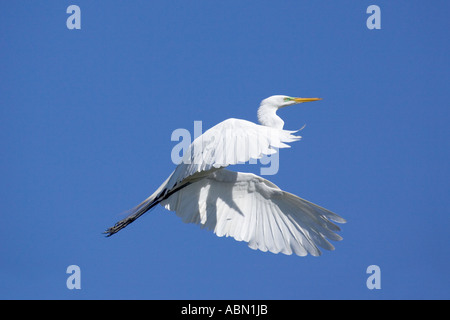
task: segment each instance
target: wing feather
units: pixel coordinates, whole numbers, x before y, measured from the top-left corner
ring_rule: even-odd
[[[321,254],[319,247],[329,250],[334,250],[333,246],[327,239],[337,241],[343,238],[334,232],[339,231],[339,227],[332,222],[345,223],[344,219],[330,211],[282,190],[269,181],[250,173],[233,172],[225,169],[221,169],[212,173],[204,178],[185,187],[161,202],[166,209],[174,211],[184,222],[198,224],[202,227],[212,231],[219,236],[228,236],[240,241],[248,242],[249,247],[263,251],[269,251],[274,253],[295,254],[302,256],[309,254],[316,256]]]
[[[289,143],[298,140],[302,137],[294,135],[295,131],[289,131],[260,125],[244,120],[231,118],[224,121],[211,128],[194,140],[183,157],[182,161],[177,167],[171,176],[165,188],[170,190],[187,178],[200,172],[207,172],[208,174],[220,168],[249,161],[251,159],[259,159],[265,155],[269,155],[275,153],[277,148],[286,148],[291,147],[285,143]]]

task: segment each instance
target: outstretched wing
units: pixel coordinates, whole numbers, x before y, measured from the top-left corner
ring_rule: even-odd
[[[207,174],[220,168],[235,164],[247,162],[251,159],[259,159],[265,155],[269,155],[277,152],[276,148],[286,148],[290,147],[287,143],[299,140],[302,137],[293,135],[296,131],[283,130],[260,125],[244,120],[231,118],[224,121],[211,128],[194,140],[183,157],[181,165],[180,163],[171,176],[166,187],[170,190],[185,179],[196,174],[203,172]]]
[[[127,226],[163,200],[182,189],[209,176],[218,170],[229,165],[246,162],[252,159],[258,159],[265,155],[276,153],[276,148],[284,148],[291,147],[285,143],[298,141],[301,137],[293,135],[296,131],[290,131],[258,125],[248,121],[232,118],[219,123],[194,140],[183,157],[182,161],[163,184],[149,197],[137,206],[130,210],[130,214],[105,232],[110,236]]]
[[[303,257],[309,253],[316,256],[321,254],[318,246],[328,250],[335,249],[326,239],[337,240],[343,239],[334,232],[341,230],[332,222],[345,223],[344,219],[330,211],[282,190],[269,181],[250,173],[234,172],[222,169],[212,173],[204,179],[194,182],[173,194],[161,203],[166,209],[174,211],[186,223],[194,223],[214,232],[218,236],[229,236],[239,241],[248,242],[250,248],[279,253],[290,254],[294,253]]]

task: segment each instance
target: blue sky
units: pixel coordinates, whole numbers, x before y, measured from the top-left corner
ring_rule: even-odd
[[[4,1],[0,6],[0,166],[1,170],[0,299],[449,299],[449,155],[449,38],[448,1],[353,1],[105,1]],[[286,129],[297,129],[306,123],[302,140],[281,151],[278,175],[266,177],[284,189],[336,212],[349,221],[341,227],[344,240],[335,244],[336,250],[317,257],[284,256],[254,251],[230,238],[220,238],[196,226],[183,224],[175,214],[158,207],[110,239],[100,234],[123,216],[119,214],[147,198],[175,168],[169,156],[176,142],[169,140],[174,129],[185,128],[192,132],[195,120],[202,120],[204,130],[229,117],[255,121],[259,101],[273,94],[325,98],[321,101],[280,110]],[[66,289],[66,267],[75,264],[81,268],[81,290]],[[67,7],[73,3],[81,7],[81,30],[66,29]],[[381,8],[381,30],[368,30],[366,8],[373,3]],[[368,290],[366,268],[372,264],[381,267],[381,290]],[[239,170],[259,173],[257,165],[238,166]]]

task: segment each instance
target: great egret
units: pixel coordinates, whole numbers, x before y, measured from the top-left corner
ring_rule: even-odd
[[[296,131],[283,130],[284,122],[276,113],[278,109],[288,106],[305,102],[321,100],[320,98],[297,98],[281,95],[274,95],[262,101],[257,114],[260,125],[244,120],[230,118],[211,128],[192,142],[181,162],[163,184],[148,198],[131,210],[131,214],[105,231],[107,236],[111,236],[134,221],[156,205],[161,204],[167,209],[175,212],[186,223],[194,223],[214,232],[219,237],[230,236],[239,241],[247,241],[250,248],[277,253],[317,256],[321,254],[318,246],[331,251],[335,247],[325,239],[343,240],[335,231],[341,230],[332,221],[342,223],[346,222],[343,218],[328,210],[292,194],[282,190],[270,181],[251,173],[235,172],[224,169],[226,166],[244,162],[277,152],[277,148],[291,147],[285,143],[298,141],[301,137],[293,135]]]

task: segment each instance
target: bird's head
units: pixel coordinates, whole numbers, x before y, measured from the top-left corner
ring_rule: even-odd
[[[274,107],[277,109],[296,104],[307,102],[322,100],[321,98],[299,98],[282,95],[274,95],[265,99],[261,102],[261,106],[264,105]]]
[[[284,125],[284,121],[276,114],[276,111],[281,108],[292,105],[307,102],[321,100],[321,98],[298,98],[282,95],[275,95],[265,99],[262,101],[257,114],[259,123],[266,126],[282,129]]]

